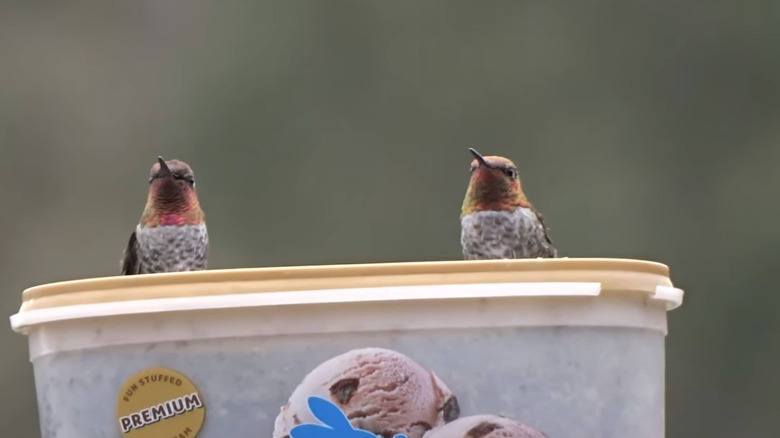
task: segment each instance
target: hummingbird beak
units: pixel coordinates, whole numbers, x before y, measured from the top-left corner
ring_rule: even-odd
[[[158,156],[158,162],[160,165],[160,177],[167,178],[173,177],[172,176],[172,174],[169,168],[164,160],[161,156]]]
[[[468,148],[471,153],[476,159],[479,162],[480,166],[483,166],[487,168],[492,168],[494,167],[487,163],[482,155],[474,149],[472,148]]]

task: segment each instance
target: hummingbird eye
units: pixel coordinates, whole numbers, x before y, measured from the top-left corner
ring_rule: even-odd
[[[507,176],[512,179],[515,179],[517,175],[517,173],[515,169],[511,168],[506,168],[504,171]]]
[[[196,186],[195,185],[195,181],[194,176],[188,175],[175,174],[173,177],[177,180],[182,180],[192,187]]]

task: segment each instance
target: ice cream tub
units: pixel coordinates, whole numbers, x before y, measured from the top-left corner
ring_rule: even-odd
[[[541,438],[659,438],[664,436],[665,350],[668,311],[681,305],[683,292],[671,284],[667,265],[637,259],[547,259],[425,262],[237,269],[85,279],[44,285],[25,290],[20,311],[11,317],[12,329],[28,336],[43,438],[151,437],[250,438],[354,438],[378,436],[384,438]]]

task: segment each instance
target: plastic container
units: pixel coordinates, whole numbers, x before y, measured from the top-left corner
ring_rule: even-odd
[[[399,432],[414,438],[454,418],[480,414],[504,415],[543,432],[550,438],[663,438],[666,312],[682,304],[683,291],[672,286],[665,264],[623,259],[526,259],[522,260],[434,262],[238,269],[89,279],[38,286],[24,291],[22,309],[10,319],[14,330],[28,335],[43,438],[153,437],[266,438],[285,436],[278,428],[307,415],[300,410],[301,396],[321,394],[342,401],[354,424],[387,437]],[[369,347],[392,350],[410,358],[412,365],[377,363],[339,370],[338,358],[317,369],[296,392],[303,379],[322,363],[352,350]],[[438,415],[438,419],[396,427],[403,409],[381,404],[417,404],[411,417]],[[432,372],[422,379],[414,366]]]

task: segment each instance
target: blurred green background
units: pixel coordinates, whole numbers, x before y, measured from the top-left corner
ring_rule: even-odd
[[[122,250],[141,213],[146,197],[148,172],[157,155],[186,160],[194,167],[212,241],[210,268],[333,263],[460,259],[458,211],[468,180],[469,148],[510,157],[518,164],[528,197],[544,213],[562,255],[642,258],[669,264],[675,285],[687,291],[685,305],[669,314],[667,437],[768,437],[777,435],[780,341],[779,294],[775,294],[780,246],[777,197],[780,187],[780,38],[780,8],[776,2],[673,2],[365,1],[141,1],[91,2],[0,2],[0,271],[3,315],[17,312],[24,288],[48,282],[117,274]],[[27,338],[12,332],[8,323],[0,333],[0,421],[7,436],[39,437],[32,369],[27,356]]]

